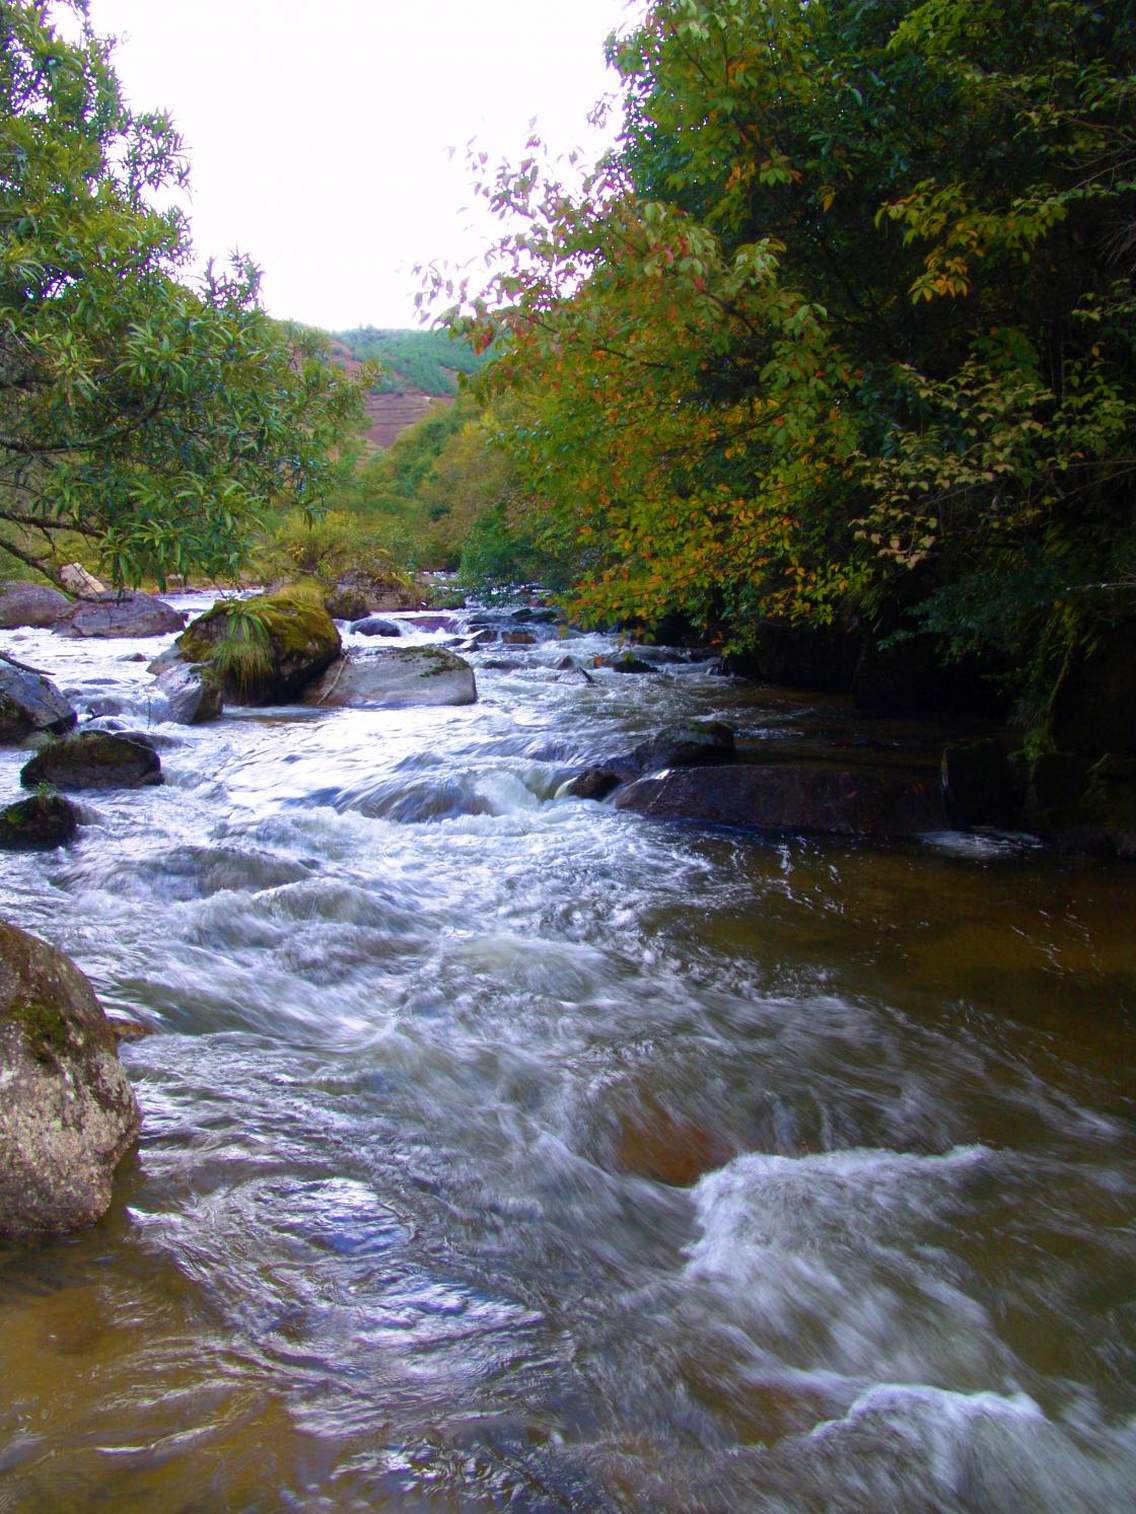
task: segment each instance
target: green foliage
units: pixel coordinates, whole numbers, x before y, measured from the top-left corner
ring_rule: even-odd
[[[244,697],[271,672],[274,662],[269,634],[259,604],[234,601],[226,607],[226,627],[224,635],[213,644],[209,661],[210,669],[222,685],[232,688],[239,697]]]
[[[335,530],[353,539],[353,550],[383,553],[406,570],[457,568],[469,531],[483,513],[505,505],[515,514],[521,498],[507,457],[490,447],[490,426],[474,398],[464,394],[451,406],[441,407],[401,433],[387,451],[371,455],[358,468],[342,477],[333,497]]]
[[[296,510],[281,518],[272,534],[265,538],[254,553],[252,561],[259,575],[267,580],[309,578],[329,587],[345,572],[356,570],[377,578],[388,578],[409,587],[409,580],[396,569],[394,556],[366,517],[341,509],[334,509],[314,519]]]
[[[1045,629],[1077,598],[1079,637],[1091,634],[1094,586],[1132,560],[1136,358],[1132,253],[1136,243],[1136,7],[1075,0],[875,0],[655,0],[638,28],[608,45],[624,84],[624,133],[578,196],[566,193],[533,156],[481,185],[495,210],[523,216],[521,232],[503,238],[490,284],[461,293],[450,322],[478,347],[495,340],[501,355],[479,380],[520,489],[542,507],[541,541],[578,566],[577,611],[602,619],[682,613],[746,643],[762,618],[830,624],[853,612],[924,603],[923,622],[954,646],[996,647],[1019,660],[1024,687]],[[986,614],[974,604],[999,586]]]
[[[381,392],[395,392],[408,389],[435,396],[452,396],[458,394],[458,376],[476,373],[488,360],[488,355],[475,353],[467,343],[452,339],[446,332],[378,329],[369,326],[334,333],[334,338],[343,343],[355,360],[376,364],[380,371],[375,388]]]
[[[323,344],[312,335],[271,322],[257,307],[259,271],[239,257],[225,273],[211,268],[195,291],[178,281],[190,253],[187,223],[177,209],[155,209],[187,177],[180,140],[164,114],[134,114],[124,105],[110,61],[110,44],[93,34],[85,0],[60,0],[57,9],[70,11],[76,42],[53,29],[46,4],[11,0],[0,7],[0,522],[5,550],[26,565],[50,569],[55,538],[77,534],[116,584],[194,572],[235,575],[254,530],[269,510],[287,502],[317,509],[334,473],[333,450],[360,408],[358,388],[323,360]]]

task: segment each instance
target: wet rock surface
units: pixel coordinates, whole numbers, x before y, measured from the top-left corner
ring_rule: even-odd
[[[162,782],[161,765],[157,752],[142,741],[105,731],[87,731],[62,738],[45,746],[21,769],[20,780],[24,787],[33,788],[40,784],[48,784],[65,789],[103,789],[144,787]]]
[[[45,675],[0,657],[0,742],[19,742],[33,732],[63,733],[75,726],[77,719],[76,711],[51,680]]]
[[[179,664],[158,674],[156,688],[164,703],[164,712],[167,718],[180,724],[195,725],[219,718],[223,709],[223,699],[217,683],[201,665]]]
[[[57,634],[68,637],[117,638],[158,636],[180,631],[185,623],[185,616],[160,598],[138,591],[106,593],[92,599],[81,599],[54,623]]]
[[[472,704],[477,697],[474,669],[462,658],[443,648],[418,646],[350,650],[309,689],[305,702],[329,708],[398,707]]]
[[[67,844],[74,839],[78,828],[78,812],[72,803],[60,795],[36,795],[9,805],[0,812],[0,848],[11,851],[47,850]]]
[[[914,835],[944,827],[945,821],[937,776],[900,768],[846,767],[817,762],[675,768],[657,776],[639,779],[617,794],[615,807],[659,818],[691,821],[780,833],[886,838]]]
[[[18,581],[0,584],[0,629],[23,627],[42,627],[52,625],[71,608],[72,602],[62,592],[47,585]]]
[[[5,922],[0,924],[0,1236],[21,1241],[73,1231],[97,1222],[109,1206],[114,1168],[133,1142],[140,1125],[139,1109],[117,1056],[113,1031],[87,979],[68,958],[46,943]]]

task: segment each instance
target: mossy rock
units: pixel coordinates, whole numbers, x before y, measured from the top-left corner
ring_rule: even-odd
[[[0,1065],[4,1070],[4,1096],[0,1103],[0,1236],[20,1240],[72,1231],[97,1221],[109,1206],[114,1168],[133,1141],[139,1127],[139,1111],[117,1055],[112,1029],[87,979],[69,959],[44,942],[0,920]]]
[[[259,706],[288,702],[296,697],[341,654],[340,637],[321,600],[307,588],[288,588],[241,601],[220,601],[188,627],[175,643],[182,660],[202,664],[211,670],[227,702]],[[248,651],[243,655],[239,644],[243,641]]]
[[[67,789],[94,789],[133,788],[162,783],[161,764],[157,753],[149,744],[114,733],[102,731],[86,731],[48,743],[22,767],[20,777],[23,787],[35,788],[42,784]]]
[[[0,814],[0,849],[15,851],[46,850],[70,843],[78,831],[78,813],[74,805],[60,795],[36,795],[9,805]]]

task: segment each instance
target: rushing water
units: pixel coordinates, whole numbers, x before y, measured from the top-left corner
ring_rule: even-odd
[[[160,789],[82,796],[86,825],[69,851],[5,859],[4,914],[75,956],[108,1006],[157,1028],[123,1053],[146,1119],[139,1152],[120,1169],[113,1212],[88,1235],[0,1256],[0,1511],[258,1510],[801,1511],[999,1514],[1126,1510],[1136,1498],[1132,1032],[1136,993],[1132,871],[1065,863],[1013,842],[942,835],[889,851],[699,831],[552,796],[566,775],[684,714],[717,714],[770,739],[793,727],[785,702],[684,665],[634,678],[599,669],[591,686],[565,680],[553,666],[566,650],[588,660],[602,645],[593,638],[508,651],[520,667],[480,670],[477,706],[405,711],[242,710],[207,728],[154,725],[168,782]],[[118,708],[133,726],[155,716],[144,664],[164,642],[72,642],[16,631],[3,646],[53,675],[85,711]],[[0,752],[0,796],[16,797],[22,753]]]

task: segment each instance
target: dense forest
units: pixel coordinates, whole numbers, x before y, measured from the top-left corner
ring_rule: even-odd
[[[450,320],[477,345],[497,342],[503,354],[484,379],[490,433],[541,513],[541,540],[569,569],[579,614],[651,623],[669,614],[759,654],[771,627],[933,644],[936,660],[969,659],[1043,718],[1071,658],[1126,623],[1136,582],[1132,497],[1136,367],[1132,262],[1136,250],[1135,19],[1132,5],[1026,0],[1015,6],[972,1],[657,0],[640,28],[608,45],[624,87],[620,141],[578,195],[563,190],[535,155],[481,184],[496,210],[521,215],[521,233],[503,239],[488,286],[462,290]]]
[[[430,296],[450,294],[449,332],[344,331],[335,338],[369,368],[349,380],[320,334],[267,320],[257,305],[257,269],[245,262],[187,288],[188,229],[179,212],[154,208],[186,175],[179,139],[164,115],[133,116],[122,103],[106,46],[85,25],[79,42],[62,42],[38,5],[6,5],[2,85],[9,130],[2,169],[0,467],[6,552],[24,566],[87,555],[117,582],[195,573],[217,576],[361,556],[404,570],[455,568],[480,588],[537,577],[567,593],[575,616],[712,639],[770,674],[791,639],[790,673],[843,679],[864,648],[966,668],[966,686],[1021,705],[1028,726],[1042,733],[1069,665],[1128,628],[1134,584],[1136,137],[1133,132],[1135,20],[1131,3],[857,0],[656,0],[637,29],[608,42],[623,91],[618,142],[576,193],[563,187],[539,154],[484,174],[479,188],[507,224],[481,289],[435,277]],[[363,388],[410,388],[450,395],[463,375],[464,391],[377,455],[356,440]]]

